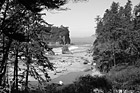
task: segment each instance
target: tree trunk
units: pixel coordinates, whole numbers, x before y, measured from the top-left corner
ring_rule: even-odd
[[[2,83],[2,79],[6,72],[6,67],[5,66],[8,59],[9,50],[11,45],[12,41],[10,38],[9,41],[4,53],[3,52],[3,57],[0,70],[0,86]]]
[[[113,63],[114,61],[113,66],[117,65],[116,64],[115,55],[115,45],[113,43]]]
[[[31,58],[29,54],[29,47],[27,42],[26,49],[27,60],[26,65],[27,66],[26,73],[26,78],[25,87],[28,88],[28,83],[29,71],[29,64],[31,60]],[[29,33],[28,32],[28,34],[29,34]]]
[[[15,66],[15,87],[17,93],[18,91],[18,45],[16,51]]]
[[[1,64],[0,71],[0,87],[2,84],[3,79],[2,81],[2,79],[6,72],[6,67],[4,65],[6,64],[8,56],[10,46],[11,46],[12,41],[13,40],[9,39],[9,43],[7,45],[6,49],[4,48],[5,46],[5,38],[4,33],[3,36],[3,56],[0,66]],[[7,15],[6,14],[9,7],[9,0],[7,0],[6,7],[4,11],[3,16],[2,22],[0,27],[0,31],[1,30],[3,34],[3,28],[5,26],[3,26],[5,22],[5,19]],[[5,0],[2,0],[0,7],[0,11],[1,10],[3,3],[4,5]],[[1,32],[0,34],[1,36]]]
[[[26,82],[25,85],[27,89],[28,87],[28,83],[29,71],[29,66],[30,58],[28,57],[26,65],[27,65],[26,76]]]

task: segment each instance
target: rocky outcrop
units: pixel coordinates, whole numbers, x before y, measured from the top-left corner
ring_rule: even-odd
[[[66,45],[62,47],[62,54],[72,54],[72,51],[71,53],[67,45]]]
[[[69,30],[68,27],[60,26],[61,27],[52,26],[50,31],[49,38],[49,39],[47,40],[49,44],[50,42],[53,43],[66,44],[70,44]]]

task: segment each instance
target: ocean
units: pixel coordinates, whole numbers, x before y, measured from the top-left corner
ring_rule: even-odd
[[[72,52],[73,53],[82,52],[82,49],[84,48],[83,52],[84,50],[85,52],[85,48],[90,49],[88,48],[92,46],[92,44],[82,44],[80,45],[69,45],[69,47],[68,47],[71,53]],[[57,47],[59,48],[53,48],[53,52],[54,51],[56,55],[62,54],[62,47]]]

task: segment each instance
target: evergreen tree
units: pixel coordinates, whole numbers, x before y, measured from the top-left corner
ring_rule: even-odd
[[[133,60],[135,60],[131,58],[133,57],[135,56],[131,53],[127,53],[126,51],[131,48],[131,50],[135,51],[134,47],[130,47],[135,45],[130,41],[134,39],[130,38],[133,35],[130,35],[134,32],[133,29],[133,24],[132,9],[132,5],[130,0],[128,0],[128,1],[124,7],[118,5],[120,4],[118,3],[113,2],[110,8],[106,10],[104,15],[103,18],[96,18],[100,21],[97,22],[97,27],[96,31],[97,35],[97,38],[94,43],[95,44],[95,48],[94,54],[96,55],[94,59],[99,60],[97,61],[101,64],[99,65],[102,69],[102,64],[104,67],[104,63],[108,68],[110,68],[115,65],[122,63],[128,63],[132,61]],[[130,57],[130,59],[128,59],[126,60],[127,57]]]
[[[18,89],[19,77],[20,77],[18,72],[19,66],[19,61],[23,61],[26,64],[27,68],[23,73],[22,76],[26,75],[25,76],[26,80],[25,84],[27,88],[28,86],[28,76],[30,75],[34,76],[37,80],[41,81],[45,80],[37,73],[37,69],[35,67],[43,66],[42,70],[41,68],[40,70],[44,73],[47,81],[49,77],[45,68],[53,69],[52,65],[44,55],[44,49],[48,48],[46,44],[47,44],[44,37],[41,35],[48,34],[49,32],[49,24],[43,20],[41,19],[42,14],[38,13],[39,12],[44,9],[51,9],[66,10],[61,8],[61,6],[67,3],[67,0],[29,0],[31,1],[23,0],[0,0],[0,49],[0,85],[3,89],[7,89],[8,80],[8,78],[6,82],[6,78],[7,64],[9,65],[9,62],[13,62],[15,64],[14,67],[14,76],[13,81],[16,83],[12,84],[15,86],[12,88],[16,89],[16,93]],[[19,59],[21,57],[25,57],[25,60]],[[73,0],[76,1],[83,1],[81,0]],[[36,66],[31,66],[36,63]],[[12,60],[9,59],[10,55]],[[37,60],[32,60],[35,59]]]

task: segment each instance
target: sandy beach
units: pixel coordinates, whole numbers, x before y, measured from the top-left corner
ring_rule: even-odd
[[[68,84],[73,82],[76,79],[81,76],[89,74],[99,75],[101,74],[97,71],[96,70],[94,66],[90,64],[94,63],[93,62],[93,60],[92,53],[89,53],[88,51],[91,47],[91,45],[86,44],[88,45],[83,45],[73,46],[69,47],[69,50],[73,53],[71,54],[61,54],[61,50],[60,48],[52,50],[56,53],[59,53],[53,56],[48,56],[49,59],[52,64],[53,62],[55,69],[55,71],[49,71],[48,74],[50,75],[51,79],[50,83],[59,83],[57,82],[62,81],[65,83],[63,84]]]

